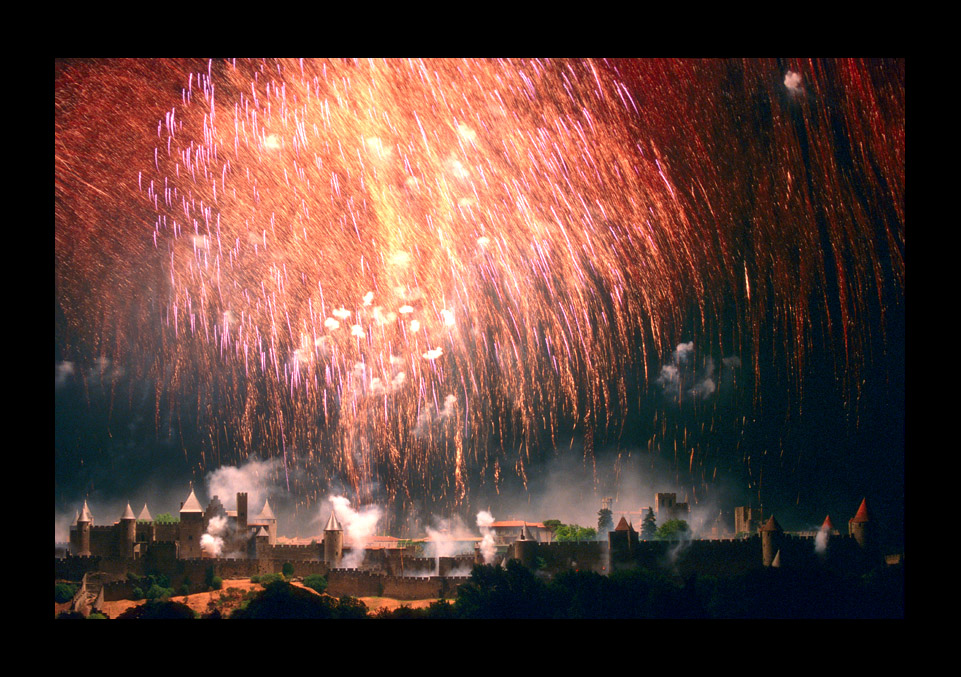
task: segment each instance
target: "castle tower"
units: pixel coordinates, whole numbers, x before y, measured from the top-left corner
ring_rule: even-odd
[[[629,566],[633,564],[633,554],[637,549],[639,543],[638,536],[632,525],[622,516],[613,531],[608,533],[609,541],[609,554],[610,560],[609,564],[612,571],[619,566]]]
[[[76,554],[80,556],[91,556],[90,543],[90,533],[93,522],[93,517],[85,499],[83,507],[77,519],[77,550]]]
[[[526,567],[531,568],[535,563],[537,548],[537,542],[532,536],[525,521],[518,538],[514,545],[514,558],[518,560]]]
[[[152,517],[145,502],[144,506],[137,518],[136,528],[136,533],[138,541],[153,542],[157,539],[155,536],[156,532]]]
[[[267,559],[270,548],[270,536],[264,526],[260,526],[255,537],[255,559]]]
[[[343,540],[343,532],[341,527],[335,516],[335,512],[332,508],[330,517],[324,531],[324,559],[330,568],[335,568],[339,566],[342,558]]]
[[[136,530],[136,519],[129,503],[128,502],[119,522],[119,539],[118,544],[121,557],[131,558],[135,557]]]
[[[269,542],[272,546],[276,543],[277,527],[277,520],[269,504],[269,498],[265,502],[263,509],[257,519],[267,527],[267,532],[269,536]]]
[[[856,514],[849,522],[849,533],[864,551],[871,551],[875,546],[875,536],[873,527],[866,503],[866,497],[862,501]]]
[[[203,510],[191,487],[190,495],[180,508],[179,541],[179,558],[184,559],[193,559],[202,557],[201,540],[204,530]]]
[[[237,535],[244,545],[248,536],[248,504],[246,492],[238,492],[236,497],[237,507]]]
[[[771,516],[760,529],[762,544],[762,561],[764,566],[768,567],[772,566],[776,554],[780,551],[782,542],[783,530],[777,522],[773,515]]]

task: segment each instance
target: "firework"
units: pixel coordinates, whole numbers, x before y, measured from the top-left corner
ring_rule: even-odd
[[[694,341],[707,355],[740,356],[759,382],[765,345],[799,385],[812,343],[828,342],[852,393],[872,328],[862,319],[876,304],[883,311],[903,294],[904,76],[902,63],[775,61],[232,60],[220,62],[106,62],[87,66],[104,91],[84,90],[95,116],[58,96],[57,141],[58,279],[67,355],[82,348],[130,366],[156,383],[157,421],[183,409],[208,431],[204,458],[231,461],[273,455],[324,484],[339,477],[361,498],[378,486],[391,502],[429,493],[437,502],[462,503],[474,477],[524,476],[531,458],[580,434],[589,453],[596,431],[616,429],[639,408],[635,401],[681,341]],[[182,84],[176,99],[158,113],[150,69]],[[671,436],[692,470],[696,459],[680,432]],[[93,146],[105,124],[121,147]],[[83,165],[77,134],[98,162]]]

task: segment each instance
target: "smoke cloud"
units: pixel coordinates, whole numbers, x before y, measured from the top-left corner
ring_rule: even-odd
[[[479,547],[483,560],[484,564],[492,564],[496,553],[496,548],[493,534],[490,529],[490,525],[495,521],[493,515],[487,511],[480,511],[477,515],[476,522],[481,532],[482,540]]]
[[[332,496],[330,500],[336,515],[344,529],[345,540],[350,546],[350,552],[344,555],[341,565],[345,568],[358,568],[363,561],[365,548],[367,544],[375,534],[376,527],[383,514],[382,510],[377,506],[368,506],[356,511],[350,505],[350,500],[342,496]]]
[[[740,365],[740,359],[734,355],[721,359],[721,369],[719,374],[714,359],[710,356],[705,357],[702,368],[698,368],[693,358],[694,346],[693,342],[679,344],[673,354],[671,363],[663,365],[656,382],[665,392],[679,403],[687,399],[703,400],[709,398],[722,387],[725,393],[729,393],[730,389],[734,382],[734,372]]]
[[[201,547],[204,554],[211,557],[219,557],[223,554],[224,546],[224,537],[227,531],[228,525],[227,517],[218,515],[211,518],[206,532],[201,538]]]
[[[283,465],[281,459],[275,458],[263,461],[254,459],[239,467],[224,466],[208,474],[205,480],[209,496],[217,496],[224,505],[225,509],[236,509],[236,493],[245,491],[248,496],[248,508],[255,516],[271,493],[278,493],[283,490],[278,477]]]

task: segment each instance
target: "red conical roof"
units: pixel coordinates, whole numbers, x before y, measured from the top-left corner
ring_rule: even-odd
[[[614,530],[617,531],[629,531],[630,527],[624,516],[622,516]]]
[[[827,515],[821,527],[822,530],[831,530],[835,528],[831,520],[829,515]]]
[[[852,518],[851,522],[858,523],[863,523],[871,521],[869,513],[866,504],[866,498],[864,498],[855,516]]]

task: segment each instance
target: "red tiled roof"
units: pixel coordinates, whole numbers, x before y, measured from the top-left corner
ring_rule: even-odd
[[[497,528],[514,527],[521,527],[525,526],[536,528],[547,528],[541,523],[536,523],[526,522],[522,520],[507,520],[503,521],[496,521],[490,524],[489,527]]]
[[[622,516],[614,530],[617,531],[628,531],[631,529],[626,519]]]

